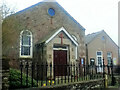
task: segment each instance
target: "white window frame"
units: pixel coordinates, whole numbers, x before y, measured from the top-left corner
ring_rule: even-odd
[[[79,47],[75,46],[75,57],[76,61],[78,58],[78,48]]]
[[[20,58],[32,58],[33,54],[33,46],[32,41],[33,43],[32,35],[31,31],[27,30],[23,30],[22,32],[21,30],[20,37],[20,53],[19,54]],[[24,31],[28,31],[30,33],[31,41],[30,54],[31,55],[21,55],[21,51],[22,43],[22,35]],[[23,46],[27,46],[29,45],[25,45]]]
[[[74,35],[71,36],[73,37],[75,41],[78,41],[76,36]]]
[[[97,72],[103,72],[103,67],[102,68],[100,64],[98,64],[98,57],[101,57],[102,63],[103,66],[103,53],[102,51],[96,51],[96,64],[98,67],[97,68]],[[97,55],[97,52],[101,52],[101,55]]]
[[[96,51],[96,58],[97,62],[96,60],[96,65],[98,65],[98,57],[101,57],[102,61],[102,66],[103,64],[103,52],[101,51]],[[101,55],[97,55],[97,52],[101,52]]]

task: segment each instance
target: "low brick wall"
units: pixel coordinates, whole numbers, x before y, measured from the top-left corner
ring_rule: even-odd
[[[77,90],[75,89],[84,90],[89,90],[93,88],[103,88],[104,86],[104,79],[98,79],[100,80],[95,80],[85,81],[75,82],[68,84],[58,85],[52,86],[38,87],[33,88],[19,89],[15,89],[18,90],[50,90],[48,89],[53,90],[55,89],[55,90],[59,89],[60,90],[62,89],[67,90],[65,89],[70,90]]]

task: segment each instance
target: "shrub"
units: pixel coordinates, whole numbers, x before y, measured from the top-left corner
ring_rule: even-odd
[[[19,70],[13,69],[11,67],[10,71],[9,82],[10,88],[13,88],[11,89],[16,88],[21,88],[21,72]],[[22,88],[25,88],[33,86],[32,85],[32,80],[30,76],[28,76],[28,86],[26,86],[26,74],[23,73],[22,76]],[[33,80],[33,85],[34,87],[38,85],[37,84],[36,80]]]

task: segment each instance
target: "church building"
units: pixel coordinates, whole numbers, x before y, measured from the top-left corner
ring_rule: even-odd
[[[7,17],[3,22],[2,33],[2,44],[3,58],[6,58],[10,60],[10,63],[11,67],[17,68],[18,67],[18,63],[22,60],[26,61],[39,62],[39,63],[44,62],[52,63],[52,65],[57,64],[55,65],[61,64],[80,63],[80,59],[84,62],[80,64],[85,64],[85,45],[84,41],[85,37],[85,28],[76,21],[62,6],[55,1],[53,2],[49,2],[49,0],[45,0],[25,9]]]

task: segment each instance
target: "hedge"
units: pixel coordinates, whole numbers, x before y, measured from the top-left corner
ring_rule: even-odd
[[[27,88],[32,86],[32,80],[30,76],[28,76],[28,86],[26,86],[26,74],[23,73],[22,76],[22,88],[21,85],[21,72],[19,70],[13,69],[11,67],[10,72],[9,81],[9,85],[10,89],[23,88]],[[37,81],[35,80],[33,80],[33,86],[36,87],[37,85]]]

